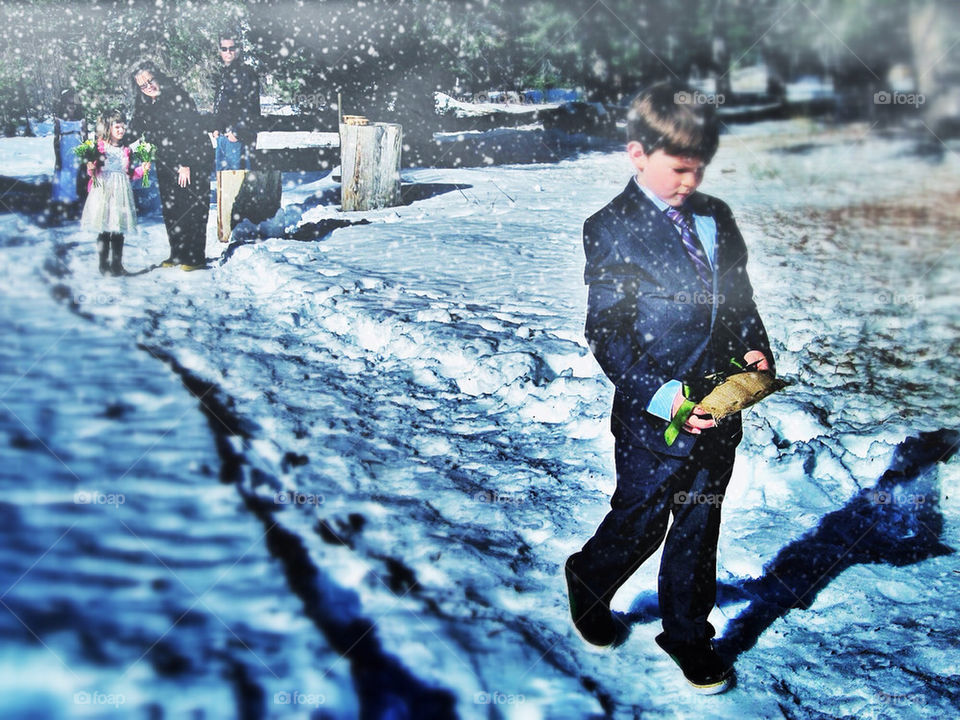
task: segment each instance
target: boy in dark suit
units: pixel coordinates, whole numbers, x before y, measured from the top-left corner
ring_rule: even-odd
[[[667,82],[650,87],[633,101],[628,117],[628,155],[637,172],[624,191],[584,223],[585,282],[590,285],[585,332],[595,358],[615,387],[611,424],[615,442],[616,487],[610,510],[591,539],[566,562],[565,571],[574,624],[585,640],[597,645],[612,645],[619,634],[609,606],[614,593],[665,540],[657,586],[663,631],[656,639],[697,691],[709,694],[725,691],[733,681],[733,668],[718,656],[711,642],[715,631],[707,619],[716,599],[716,556],[722,500],[742,433],[739,413],[718,424],[687,398],[701,399],[713,386],[713,378],[737,364],[773,371],[767,335],[756,308],[746,270],[747,250],[729,208],[721,201],[696,191],[718,146],[719,131],[712,105],[694,102],[703,96]]]

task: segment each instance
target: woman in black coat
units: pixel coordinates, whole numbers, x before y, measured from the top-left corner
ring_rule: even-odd
[[[157,69],[153,63],[141,62],[131,74],[136,101],[130,125],[134,137],[141,135],[157,147],[155,163],[163,208],[162,212],[170,246],[170,257],[161,264],[166,267],[179,265],[184,271],[205,267],[206,229],[210,203],[210,174],[213,164],[213,149],[206,130],[206,123],[198,112],[194,102],[182,87]]]

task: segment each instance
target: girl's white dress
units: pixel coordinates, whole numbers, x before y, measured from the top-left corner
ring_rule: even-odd
[[[104,149],[105,160],[101,172],[93,182],[81,217],[81,228],[99,233],[110,232],[123,234],[136,228],[136,212],[130,180],[124,168],[125,162],[123,148],[106,143]]]

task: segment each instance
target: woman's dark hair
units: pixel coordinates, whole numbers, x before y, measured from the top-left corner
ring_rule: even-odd
[[[79,116],[82,117],[82,110],[76,96],[76,91],[70,88],[61,91],[55,110],[56,116],[62,118],[67,118],[67,110],[69,106],[71,110],[71,119],[75,119]]]
[[[144,104],[148,102],[148,98],[141,90],[136,81],[136,76],[144,72],[149,72],[153,78],[161,92],[176,85],[171,78],[160,70],[154,62],[147,60],[136,63],[130,73],[130,80],[134,94],[134,102],[137,104]]]

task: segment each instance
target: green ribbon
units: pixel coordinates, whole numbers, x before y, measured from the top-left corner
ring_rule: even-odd
[[[679,434],[681,429],[688,419],[696,406],[696,403],[689,399],[689,387],[683,384],[683,395],[686,398],[678,409],[665,431],[664,438],[667,446],[672,446]]]
[[[683,394],[685,399],[672,419],[665,431],[664,438],[667,446],[672,446],[679,434],[683,426],[691,415],[697,404],[689,399],[689,387],[683,384]],[[729,363],[741,371],[745,370],[746,366],[740,362],[735,358],[730,358]],[[721,381],[724,376],[720,376]]]

